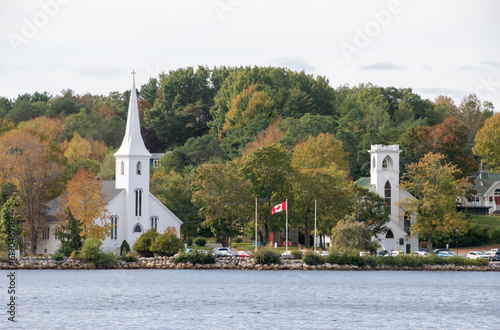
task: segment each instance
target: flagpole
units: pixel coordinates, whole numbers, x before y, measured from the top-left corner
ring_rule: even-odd
[[[288,201],[286,198],[286,226],[285,230],[286,242],[286,251],[288,251],[288,212],[289,204],[288,206]]]
[[[255,250],[257,250],[257,215],[258,217],[257,212],[257,198],[255,198]]]
[[[317,241],[317,228],[316,223],[317,223],[316,219],[317,211],[316,213],[317,207],[317,202],[315,198],[315,213],[314,211],[315,216],[315,220],[314,224],[315,228],[314,243],[314,250],[316,253],[316,248],[317,244],[316,239]]]

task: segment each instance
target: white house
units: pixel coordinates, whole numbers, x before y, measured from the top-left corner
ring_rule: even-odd
[[[146,231],[153,228],[162,233],[170,228],[174,228],[179,236],[182,221],[159,201],[149,190],[150,166],[152,155],[146,148],[141,135],[136,91],[134,78],[130,100],[125,135],[120,148],[115,154],[116,162],[116,181],[102,181],[103,188],[106,198],[107,208],[111,215],[109,220],[112,228],[108,236],[103,242],[101,249],[105,251],[115,251],[119,253],[120,246],[125,239],[132,248],[136,240]],[[54,230],[57,223],[54,217],[59,207],[57,198],[48,204],[49,226],[43,231],[38,244],[37,253],[54,253],[58,248],[59,242],[54,236]]]
[[[495,213],[500,213],[500,173],[480,173],[476,179],[475,177],[474,185],[475,193],[469,200],[463,201],[458,208],[466,211],[471,214],[483,214],[485,215]]]
[[[378,238],[383,249],[401,251],[408,253],[418,250],[418,237],[410,237],[410,232],[411,218],[408,214],[404,214],[402,210],[398,208],[396,203],[405,198],[415,198],[410,194],[399,187],[399,154],[403,151],[399,149],[399,145],[372,145],[369,151],[371,159],[370,164],[370,178],[360,178],[357,183],[382,196],[390,208],[390,220],[387,225],[390,230],[376,238]]]

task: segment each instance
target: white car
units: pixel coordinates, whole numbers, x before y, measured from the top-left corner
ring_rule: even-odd
[[[488,258],[488,257],[484,252],[480,251],[472,251],[467,254],[467,258],[470,259]]]
[[[425,257],[430,255],[430,253],[426,251],[416,251],[415,250],[414,255],[418,256],[422,256]]]

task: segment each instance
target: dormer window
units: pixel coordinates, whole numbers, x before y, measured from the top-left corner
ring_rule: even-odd
[[[142,166],[140,160],[137,164],[137,175],[141,175]]]

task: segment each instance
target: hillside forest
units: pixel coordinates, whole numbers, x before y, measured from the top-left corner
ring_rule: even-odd
[[[271,232],[284,229],[284,214],[271,215],[271,207],[288,199],[290,204],[290,224],[308,238],[313,229],[314,199],[318,204],[318,232],[327,236],[339,221],[348,218],[365,223],[373,234],[383,232],[387,214],[383,199],[356,184],[356,180],[369,176],[369,149],[372,144],[399,144],[401,149],[400,169],[403,176],[408,165],[417,162],[430,152],[442,154],[448,163],[457,166],[456,178],[466,178],[478,172],[481,160],[487,153],[473,152],[477,134],[494,115],[494,104],[477,98],[475,94],[465,95],[458,105],[444,94],[433,100],[423,99],[410,88],[380,87],[371,83],[333,88],[326,78],[275,67],[205,67],[177,69],[151,79],[138,90],[142,136],[151,153],[166,153],[151,173],[151,191],[184,222],[182,237],[214,236],[225,245],[240,234],[254,240],[255,198],[258,203],[258,234],[261,241],[267,244]],[[15,217],[26,222],[21,230],[33,245],[44,227],[45,204],[65,191],[67,183],[82,170],[102,180],[114,180],[114,154],[121,143],[125,128],[130,91],[112,92],[107,95],[81,95],[68,88],[57,95],[41,92],[20,95],[15,99],[0,98],[0,154],[2,190],[0,200],[3,221]],[[483,163],[483,169],[496,166],[493,161]],[[18,156],[15,164],[10,155]],[[310,240],[301,238],[308,247]]]

